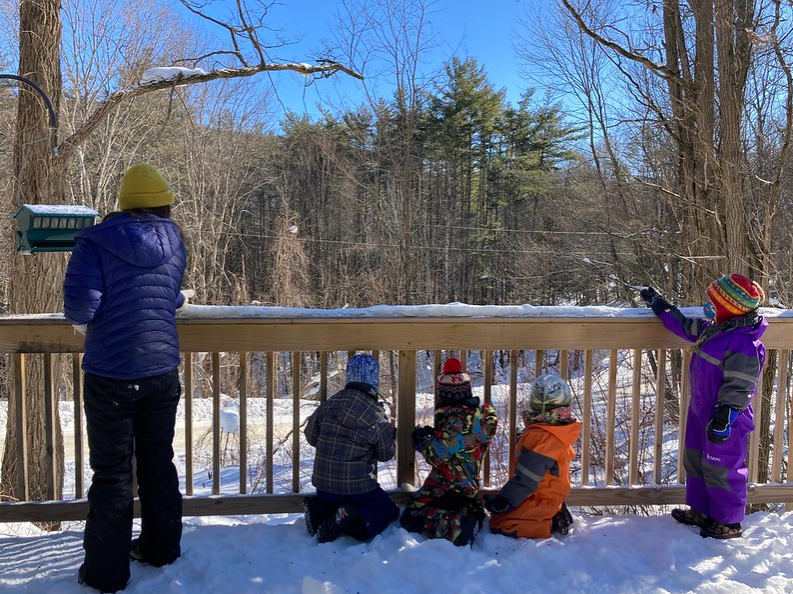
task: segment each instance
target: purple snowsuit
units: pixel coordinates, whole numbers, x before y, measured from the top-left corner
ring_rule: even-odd
[[[760,339],[768,325],[766,320],[755,312],[717,325],[710,321],[698,318],[687,318],[675,307],[658,315],[665,327],[682,338],[695,343],[690,368],[690,400],[686,422],[684,464],[686,475],[686,504],[696,511],[703,513],[722,524],[739,523],[744,519],[747,494],[747,436],[754,428],[751,401],[757,387],[765,358],[765,348]],[[741,412],[733,424],[729,438],[724,443],[713,443],[708,439],[706,427],[718,404],[726,404]]]

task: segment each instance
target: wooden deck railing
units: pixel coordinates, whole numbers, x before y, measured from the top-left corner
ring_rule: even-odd
[[[342,359],[355,351],[375,352],[385,364],[391,351],[396,369],[396,421],[398,432],[395,485],[416,484],[421,469],[411,445],[411,433],[417,421],[417,356],[431,359],[430,377],[436,377],[444,352],[454,351],[464,362],[477,365],[480,378],[494,378],[496,354],[509,372],[505,398],[498,400],[503,449],[490,448],[483,471],[483,487],[498,488],[519,428],[522,385],[551,368],[565,377],[575,376],[576,414],[583,422],[570,505],[629,505],[682,503],[684,472],[679,455],[684,427],[676,427],[685,420],[689,352],[683,349],[677,377],[670,374],[670,359],[687,344],[668,333],[654,317],[438,318],[193,318],[178,322],[183,352],[185,516],[299,511],[309,460],[301,460],[301,353],[313,353],[319,363],[318,400],[329,396],[329,355]],[[56,477],[53,454],[55,406],[64,398],[63,387],[69,385],[74,406],[74,489],[61,501],[0,503],[0,521],[50,521],[85,518],[86,513],[80,360],[83,338],[58,316],[45,315],[0,318],[0,352],[10,354],[13,398],[17,436],[25,436],[26,358],[43,357],[47,425],[48,495],[53,499]],[[793,502],[790,470],[793,459],[789,445],[790,411],[790,350],[793,346],[793,318],[773,317],[763,340],[768,350],[778,352],[778,372],[772,402],[769,481],[758,485],[761,434],[755,430],[750,441],[750,502]],[[212,403],[211,452],[210,496],[194,494],[196,433],[192,420],[197,386],[196,369],[204,371]],[[222,382],[233,382],[239,409],[238,455],[239,493],[222,492]],[[250,397],[252,392],[251,378],[266,403],[262,487],[249,494]],[[274,464],[276,446],[291,444],[291,488],[276,489]],[[274,438],[274,407],[277,402],[292,400],[291,432],[277,445]],[[63,353],[70,357],[66,383],[55,380],[53,355]],[[18,468],[26,468],[28,454],[22,438],[17,453]],[[493,400],[493,382],[481,380],[483,398]],[[18,472],[18,492],[28,496],[28,477]],[[760,428],[762,407],[755,405],[755,423]],[[673,408],[664,398],[683,393]],[[278,380],[287,362],[291,368],[288,379]],[[394,491],[395,499],[404,500],[407,491]],[[655,369],[648,365],[648,352],[654,353]],[[666,390],[671,377],[679,390]],[[250,362],[256,356],[256,371]]]

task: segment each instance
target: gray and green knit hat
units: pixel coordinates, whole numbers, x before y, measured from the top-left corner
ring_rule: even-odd
[[[572,399],[572,391],[567,381],[557,375],[551,374],[545,374],[536,378],[532,386],[529,403],[529,407],[532,412],[541,413],[560,407],[570,406]]]

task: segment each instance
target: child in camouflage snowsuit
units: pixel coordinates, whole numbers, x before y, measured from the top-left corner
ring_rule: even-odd
[[[411,497],[400,518],[401,525],[409,531],[423,534],[430,538],[444,538],[459,546],[472,545],[486,515],[479,493],[479,476],[481,461],[488,442],[495,433],[497,421],[495,410],[489,403],[481,406],[478,398],[472,395],[469,375],[462,372],[460,360],[452,358],[445,362],[442,373],[438,378],[438,394],[435,417],[435,427],[420,427],[414,431],[414,445],[432,467],[422,487]]]
[[[568,383],[558,375],[546,374],[537,378],[533,384],[525,419],[526,427],[519,437],[510,468],[511,477],[498,494],[484,496],[485,506],[491,513],[490,530],[495,533],[524,538],[549,538],[552,532],[566,534],[573,519],[564,502],[571,490],[570,464],[575,455],[573,447],[581,432],[581,424],[571,414],[572,391]]]

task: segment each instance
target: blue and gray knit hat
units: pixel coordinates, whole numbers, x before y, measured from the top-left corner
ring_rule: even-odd
[[[376,388],[379,386],[379,363],[374,357],[368,354],[356,354],[348,360],[345,374],[347,383],[357,382],[367,384]]]

